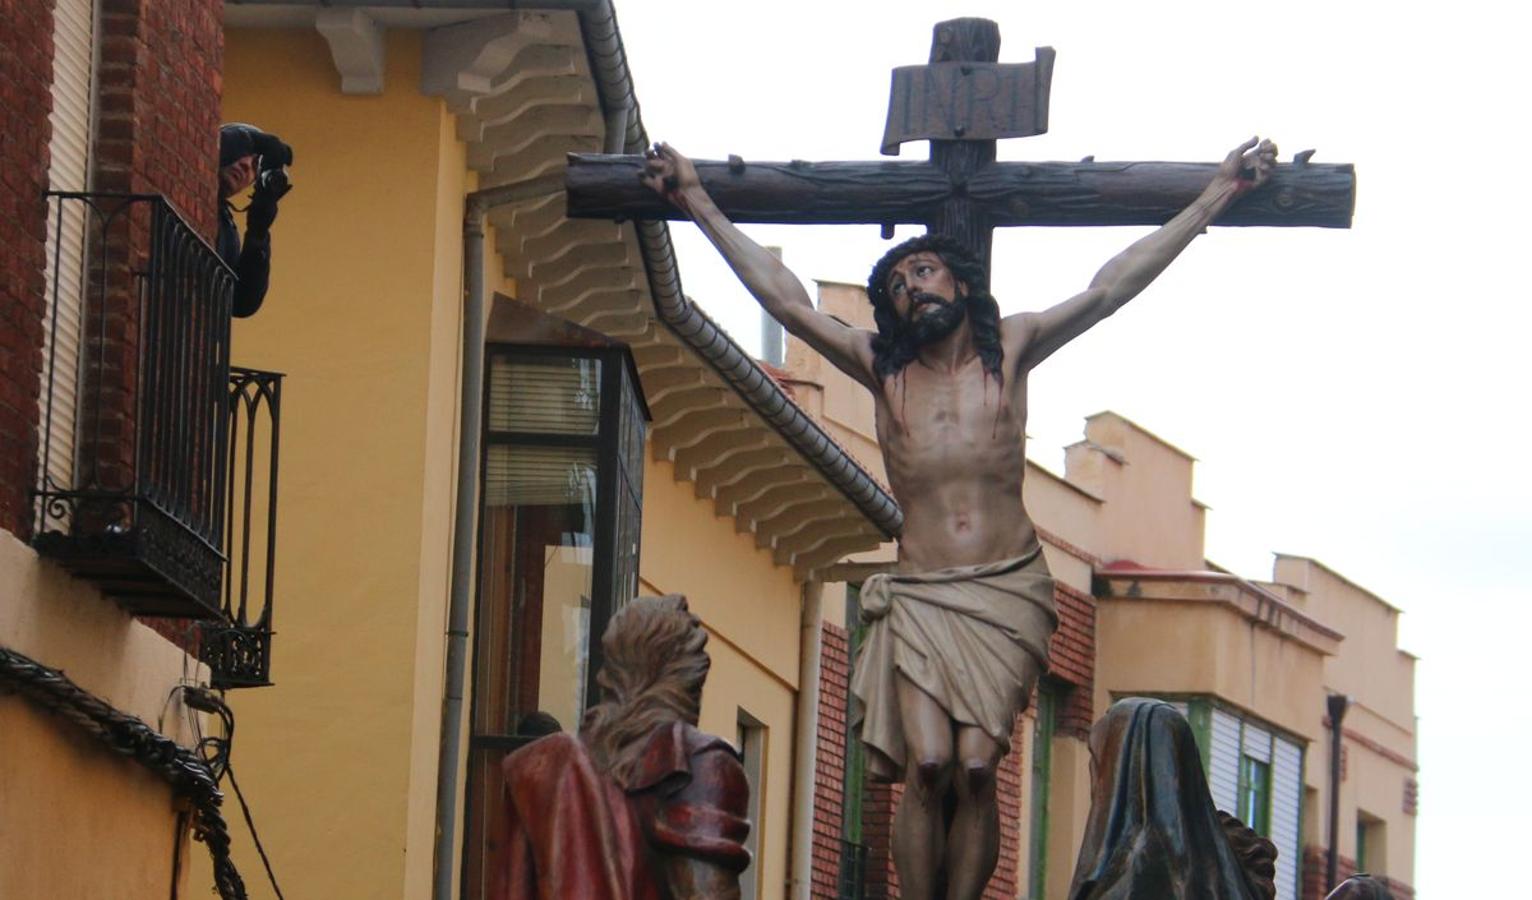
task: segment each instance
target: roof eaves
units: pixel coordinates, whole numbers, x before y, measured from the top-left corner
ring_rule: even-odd
[[[748,353],[682,293],[677,263],[666,222],[643,221],[633,223],[657,317],[673,334],[708,363],[738,395],[886,536],[895,538],[902,529],[902,511],[892,496],[818,425]],[[591,10],[579,12],[580,27],[603,111],[630,109],[622,151],[638,152],[648,144],[611,1],[603,0]]]

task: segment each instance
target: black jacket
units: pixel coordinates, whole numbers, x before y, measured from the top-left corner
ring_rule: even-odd
[[[248,317],[259,309],[267,292],[269,283],[271,247],[269,230],[250,229],[242,242],[234,219],[232,205],[225,200],[221,205],[217,249],[219,256],[235,271],[236,281],[232,312],[235,317]]]

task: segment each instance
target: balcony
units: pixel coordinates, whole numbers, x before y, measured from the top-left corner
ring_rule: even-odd
[[[40,553],[94,584],[135,615],[204,621],[202,649],[209,662],[236,660],[236,680],[264,683],[268,657],[281,375],[229,367],[233,272],[165,199],[156,195],[52,192],[49,201],[48,304],[33,545]]]

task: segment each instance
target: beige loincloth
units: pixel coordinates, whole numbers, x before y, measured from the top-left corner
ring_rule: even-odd
[[[1028,657],[1036,661],[1036,674],[1047,670],[1049,640],[1059,622],[1053,598],[1053,582],[1040,548],[1025,556],[997,562],[912,575],[876,574],[863,583],[860,595],[862,621],[868,625],[854,668],[851,690],[859,702],[853,705],[851,724],[869,749],[868,770],[881,781],[903,781],[906,765],[906,744],[895,689],[896,670],[937,701],[953,721],[981,728],[1006,751],[1015,719],[1028,701],[1037,676],[1029,672]]]

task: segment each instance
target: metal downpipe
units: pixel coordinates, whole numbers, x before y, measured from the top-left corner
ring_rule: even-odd
[[[788,897],[792,900],[807,900],[811,897],[813,833],[817,776],[817,732],[821,675],[823,582],[811,580],[803,584],[800,629],[800,665],[798,699],[795,717],[790,875]]]
[[[436,806],[437,814],[433,877],[433,897],[437,900],[451,900],[457,868],[454,864],[457,816],[457,792],[467,660],[470,609],[475,581],[474,563],[478,516],[478,488],[485,350],[484,222],[487,206],[482,197],[470,194],[466,200],[463,233],[464,282],[461,399],[455,521],[452,542],[452,580],[448,611],[445,684],[443,696]]]

